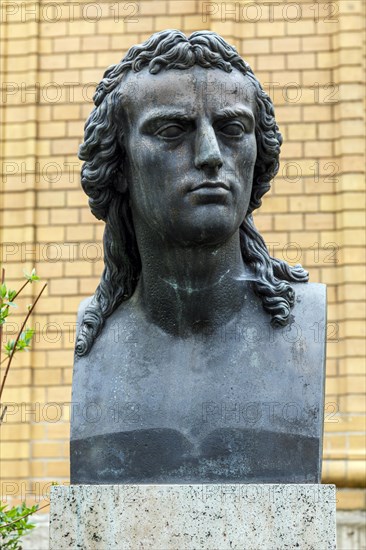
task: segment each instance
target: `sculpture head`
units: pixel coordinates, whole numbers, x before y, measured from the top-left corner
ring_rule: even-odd
[[[123,132],[120,145],[126,153],[124,166],[134,226],[141,254],[142,241],[146,242],[144,235],[149,239],[148,249],[156,248],[161,256],[165,245],[179,247],[215,246],[225,242],[238,230],[247,212],[251,196],[253,173],[257,155],[255,132],[256,93],[249,79],[235,68],[229,73],[214,68],[208,69],[195,65],[188,70],[170,69],[152,75],[146,67],[137,73],[128,72],[124,83],[118,116]]]
[[[256,281],[253,285],[274,325],[287,325],[294,302],[294,292],[288,281],[305,282],[308,274],[299,266],[293,267],[270,256],[262,238],[254,226],[252,212],[260,207],[262,197],[270,188],[270,182],[277,173],[282,138],[274,117],[273,105],[249,66],[239,55],[236,50],[215,33],[207,31],[194,32],[189,38],[178,30],[167,30],[155,34],[142,44],[131,48],[121,62],[107,69],[94,97],[95,107],[85,125],[85,139],[79,150],[79,158],[85,161],[82,170],[82,187],[89,197],[89,205],[94,215],[106,223],[104,238],[105,268],[93,300],[86,310],[76,345],[76,353],[81,356],[88,352],[103,326],[105,320],[122,302],[132,296],[141,272],[141,262],[137,246],[134,219],[142,215],[154,230],[163,231],[166,238],[175,238],[177,226],[171,227],[173,211],[179,222],[179,243],[210,242],[233,231],[240,231],[242,258],[255,271]],[[220,182],[219,189],[205,193],[195,188],[206,181]],[[174,178],[174,169],[179,187],[176,193],[168,192],[169,181]],[[191,151],[187,135],[193,126],[197,132]],[[174,74],[184,72],[181,84],[174,87]],[[154,184],[160,186],[165,194],[159,197],[154,196]],[[189,217],[190,209],[200,207],[200,215]],[[158,205],[165,196],[168,215]],[[153,184],[149,195],[149,182]],[[175,150],[177,159],[172,161]]]

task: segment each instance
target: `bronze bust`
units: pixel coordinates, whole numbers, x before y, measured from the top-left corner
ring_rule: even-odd
[[[93,214],[105,222],[104,245],[105,268],[94,296],[80,304],[73,384],[74,412],[71,435],[71,482],[76,483],[320,482],[322,435],[324,396],[325,285],[309,284],[306,270],[271,257],[252,217],[277,172],[282,138],[275,120],[272,103],[249,66],[223,38],[210,31],[198,31],[188,37],[178,30],[166,30],[131,48],[121,62],[108,68],[94,95],[95,107],[87,121],[79,156],[84,162],[81,181]],[[314,343],[313,323],[319,323],[322,338]]]

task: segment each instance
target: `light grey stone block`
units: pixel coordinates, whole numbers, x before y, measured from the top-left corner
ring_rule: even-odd
[[[273,550],[298,548],[302,550],[330,550],[336,548],[335,507],[336,503],[335,486],[308,484],[299,485],[209,484],[198,485],[75,485],[67,487],[55,486],[51,489],[50,535],[50,550],[76,549],[91,550],[224,550],[228,549]]]
[[[22,550],[48,550],[49,546],[49,515],[42,513],[36,513],[30,517],[30,522],[36,525],[35,529],[31,531],[26,535],[22,539]]]
[[[350,511],[341,511],[337,513],[337,550],[366,550],[366,512],[362,510],[354,510]]]

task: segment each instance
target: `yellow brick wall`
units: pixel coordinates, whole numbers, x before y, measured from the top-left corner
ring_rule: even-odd
[[[4,3],[2,9],[1,57],[3,77],[1,142],[3,158],[1,195],[2,257],[9,280],[17,287],[23,268],[35,268],[48,285],[32,324],[39,330],[32,354],[18,355],[9,376],[4,401],[14,403],[2,428],[3,495],[32,498],[32,492],[42,497],[51,481],[67,482],[69,473],[68,448],[74,326],[78,302],[95,291],[102,268],[101,253],[102,224],[93,219],[79,185],[80,164],[75,155],[83,134],[83,124],[92,107],[91,95],[106,66],[119,61],[131,45],[141,42],[157,30],[174,27],[188,33],[205,28],[221,33],[249,62],[276,105],[276,117],[285,140],[280,172],[255,221],[276,255],[308,267],[312,280],[328,284],[329,320],[323,481],[339,485],[338,504],[342,510],[365,507],[364,481],[365,427],[363,314],[365,309],[364,262],[364,125],[362,36],[363,2],[356,0],[276,2],[265,1],[207,2],[196,0],[144,0],[140,2],[60,3],[58,7],[39,1]],[[19,313],[33,298],[38,287],[32,287],[20,302]],[[13,316],[14,323],[21,319],[20,314]]]

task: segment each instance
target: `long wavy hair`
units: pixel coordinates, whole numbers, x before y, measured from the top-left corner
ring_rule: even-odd
[[[292,267],[285,262],[271,257],[263,239],[255,227],[251,213],[261,206],[261,198],[270,188],[270,182],[278,172],[280,147],[283,141],[275,120],[273,105],[249,66],[239,55],[236,49],[214,32],[206,31],[195,32],[188,37],[178,30],[166,30],[154,34],[144,43],[131,47],[121,62],[108,68],[97,88],[93,99],[95,106],[85,125],[84,141],[79,148],[79,158],[84,161],[81,173],[81,184],[89,199],[89,206],[96,217],[105,221],[104,241],[104,259],[105,265],[100,282],[90,303],[86,308],[78,334],[75,351],[77,356],[87,355],[107,319],[121,303],[131,297],[136,287],[141,271],[141,264],[130,210],[128,185],[124,173],[124,161],[126,154],[122,145],[120,121],[116,111],[122,100],[124,79],[128,71],[139,72],[146,66],[151,74],[156,74],[163,70],[176,69],[185,70],[195,65],[205,68],[217,68],[229,73],[235,68],[248,78],[254,87],[257,111],[255,132],[257,145],[257,157],[254,170],[252,192],[248,211],[240,227],[240,243],[243,260],[255,273],[254,290],[261,300],[264,308],[270,315],[272,326],[283,326],[288,324],[291,310],[294,304],[295,294],[289,282],[306,282],[309,274],[299,265]]]

